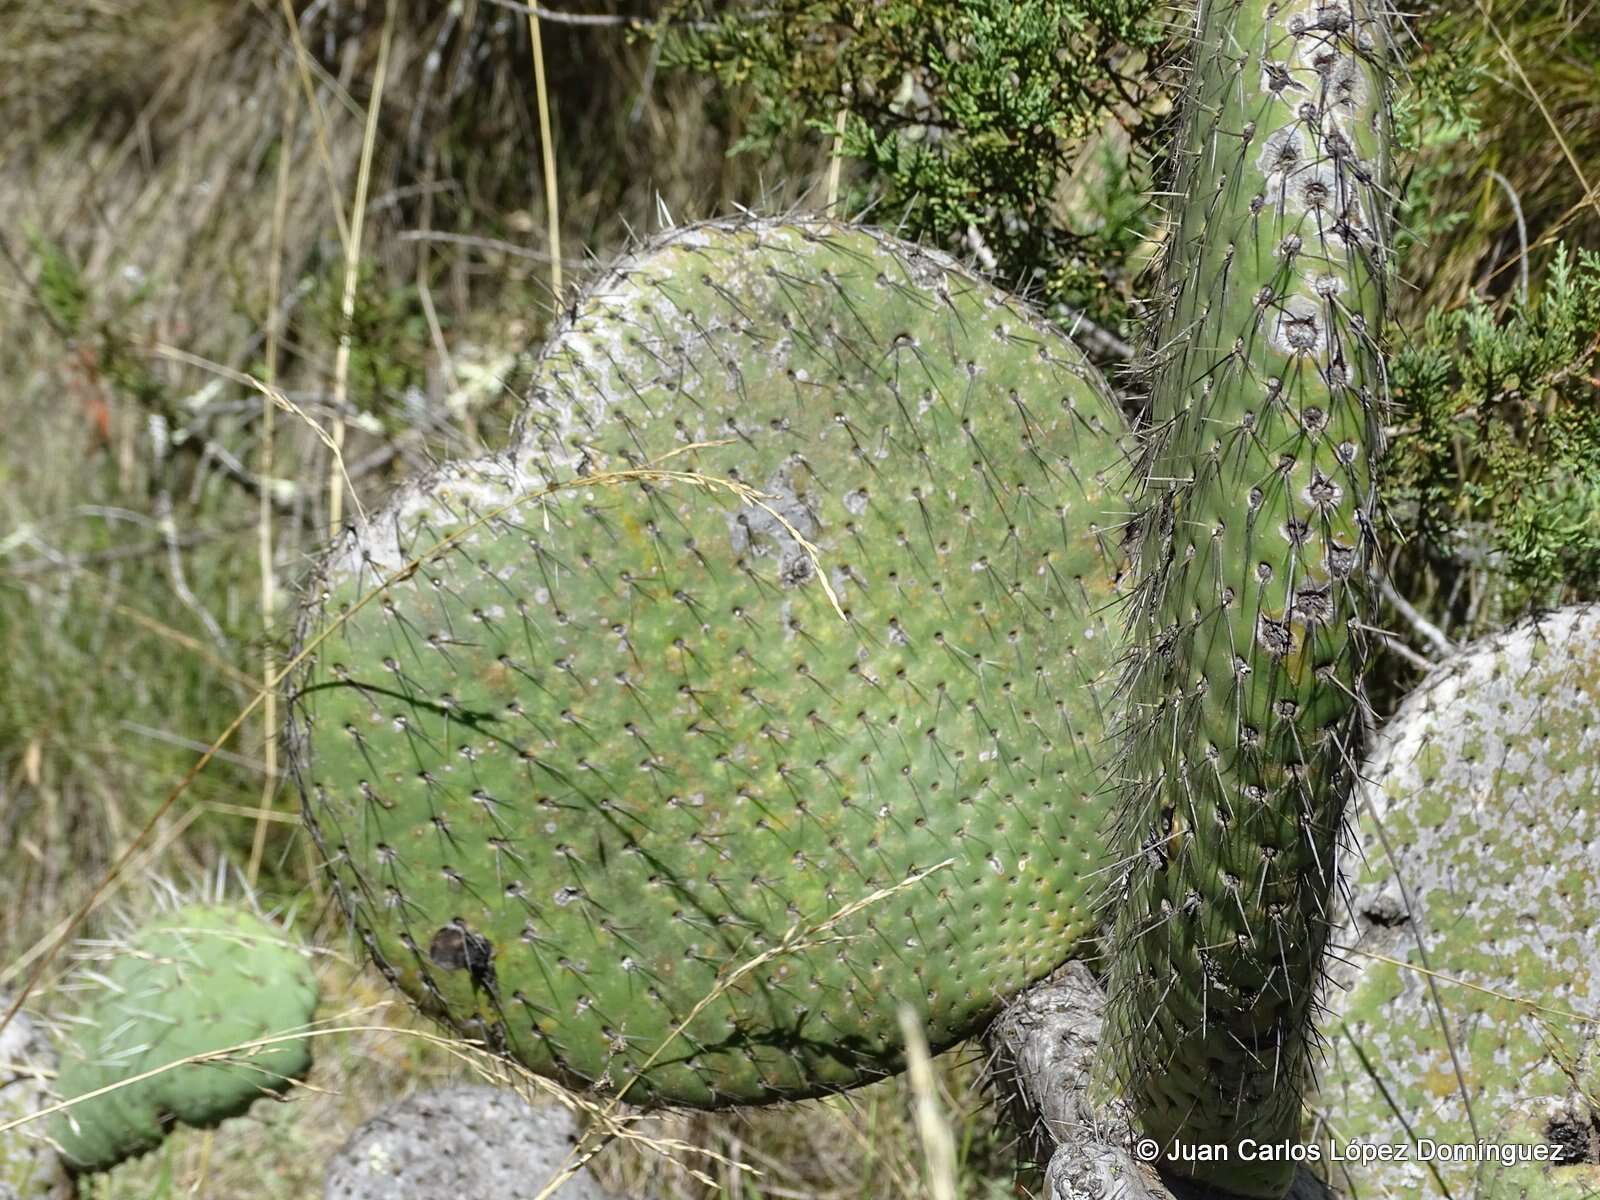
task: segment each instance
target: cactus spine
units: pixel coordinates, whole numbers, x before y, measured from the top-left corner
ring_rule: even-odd
[[[512,453],[453,467],[404,491],[380,517],[333,549],[304,617],[306,638],[327,634],[295,691],[295,755],[311,821],[354,927],[381,970],[432,1013],[539,1070],[646,1102],[748,1103],[836,1090],[899,1069],[898,1003],[914,1005],[939,1048],[977,1029],[1006,996],[1049,971],[1094,933],[1091,889],[1104,852],[1096,754],[1104,729],[1101,686],[1116,657],[1103,617],[1118,567],[1102,530],[1125,505],[1121,417],[1093,369],[1059,331],[949,260],[863,229],[744,221],[679,229],[602,277],[551,341]]]
[[[1329,928],[1337,840],[1359,753],[1363,643],[1352,622],[1363,617],[1385,381],[1376,339],[1383,318],[1387,157],[1385,28],[1367,0],[1205,0],[1197,14],[1198,34],[1177,153],[1177,209],[1170,224],[1144,461],[1146,487],[1130,616],[1118,861],[1123,865],[1112,934],[1109,1065],[1145,1132],[1165,1148],[1171,1169],[1246,1195],[1275,1197],[1288,1188],[1292,1162],[1247,1162],[1246,1140],[1277,1148],[1296,1141],[1320,961]],[[1183,1145],[1229,1145],[1229,1162],[1185,1162]]]

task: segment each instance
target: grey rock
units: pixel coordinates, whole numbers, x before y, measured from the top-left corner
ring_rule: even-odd
[[[25,1013],[19,1012],[0,1033],[0,1127],[33,1114],[55,1102],[49,1081],[56,1065],[55,1052],[43,1030]],[[34,1121],[0,1134],[0,1200],[70,1200],[76,1194],[75,1186],[51,1143],[44,1136],[44,1121]],[[9,1008],[10,998],[0,993],[0,1015]]]
[[[325,1200],[531,1200],[554,1178],[580,1134],[574,1115],[557,1105],[534,1107],[511,1091],[484,1086],[460,1086],[414,1095],[382,1111],[359,1128],[330,1162],[325,1178]],[[616,1200],[583,1169],[554,1193],[556,1200]]]

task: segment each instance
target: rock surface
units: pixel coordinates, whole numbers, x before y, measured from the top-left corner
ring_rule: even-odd
[[[31,1115],[55,1101],[47,1074],[56,1067],[56,1055],[43,1031],[26,1014],[20,1011],[0,1033],[0,1126]],[[43,1135],[43,1122],[34,1122],[0,1133],[0,1200],[72,1200],[75,1188],[56,1152]],[[0,1014],[9,1008],[10,998],[0,993]]]
[[[379,1113],[359,1128],[330,1163],[325,1179],[325,1200],[532,1200],[558,1173],[580,1133],[572,1113],[558,1106],[533,1107],[511,1091],[474,1085],[416,1094]],[[617,1200],[584,1169],[555,1192],[556,1200]]]
[[[1125,1108],[1096,1103],[1090,1080],[1104,1029],[1105,994],[1084,963],[1072,961],[1009,1005],[988,1033],[999,1083],[1012,1094],[1019,1125],[1031,1139],[1038,1161],[1046,1162],[1046,1200],[1201,1200],[1218,1194],[1194,1183],[1165,1176],[1135,1154],[1136,1140]],[[1326,1186],[1304,1169],[1298,1170],[1287,1200],[1332,1200]]]

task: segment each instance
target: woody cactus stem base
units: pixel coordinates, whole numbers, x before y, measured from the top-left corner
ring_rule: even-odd
[[[1119,862],[1110,975],[1109,1068],[1172,1170],[1247,1196],[1281,1196],[1294,1175],[1287,1148],[1296,1143],[1322,952],[1330,930],[1335,849],[1358,762],[1364,646],[1356,622],[1368,613],[1366,587],[1385,386],[1379,347],[1387,257],[1387,46],[1380,16],[1362,0],[1331,3],[1211,0],[1202,4],[1178,161],[1144,462],[1146,491],[1130,616]],[[1195,1161],[1196,1147],[1219,1147],[1219,1161]]]
[[[1104,622],[1118,566],[1106,531],[1125,504],[1121,415],[1069,340],[1017,302],[948,261],[876,233],[820,223],[738,222],[676,230],[600,279],[547,348],[519,437],[509,454],[453,467],[411,487],[327,559],[302,630],[315,655],[295,694],[296,753],[310,820],[354,926],[379,968],[433,1014],[538,1070],[649,1102],[746,1104],[843,1088],[900,1068],[899,1004],[914,1005],[936,1047],[975,1032],[1007,996],[1048,972],[1093,934],[1105,810],[1095,766],[1114,640]]]

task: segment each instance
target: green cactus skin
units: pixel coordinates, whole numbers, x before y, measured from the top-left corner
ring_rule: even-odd
[[[1335,1140],[1408,1146],[1425,1137],[1439,1144],[1543,1142],[1547,1131],[1527,1129],[1525,1106],[1547,1096],[1577,1108],[1577,1130],[1600,1134],[1600,868],[1600,606],[1561,610],[1478,643],[1432,673],[1391,720],[1363,770],[1359,863],[1329,993],[1330,1043],[1315,1108]],[[1589,1167],[1499,1169],[1468,1162],[1342,1163],[1331,1177],[1353,1195],[1451,1195],[1542,1200],[1564,1186],[1600,1183],[1591,1150]]]
[[[1281,1148],[1296,1141],[1320,961],[1328,930],[1335,847],[1358,753],[1364,645],[1351,620],[1363,618],[1385,383],[1374,334],[1382,325],[1386,254],[1386,36],[1379,14],[1365,4],[1210,0],[1202,5],[1177,160],[1177,210],[1170,225],[1145,457],[1146,496],[1130,602],[1118,854],[1127,874],[1113,890],[1108,1072],[1131,1102],[1141,1129],[1165,1148],[1169,1169],[1247,1196],[1280,1196],[1292,1180],[1292,1162],[1243,1162],[1253,1143]],[[1225,1145],[1228,1162],[1186,1161],[1182,1146]]]
[[[1101,618],[1115,587],[1124,423],[1098,376],[1063,334],[952,262],[873,232],[831,224],[747,221],[689,227],[668,234],[600,279],[553,338],[512,454],[451,468],[402,492],[372,524],[331,551],[303,615],[302,642],[331,630],[295,687],[292,747],[313,829],[355,929],[380,969],[431,1013],[541,1072],[649,1102],[705,1106],[796,1098],[851,1086],[900,1069],[897,1004],[913,1004],[937,1047],[973,1032],[1012,993],[1054,968],[1092,933],[1105,815],[1095,770],[1115,641]],[[741,964],[948,859],[953,864],[864,907],[722,987]],[[612,476],[651,464],[745,483],[769,497],[762,507],[714,485]]]
[[[280,930],[248,911],[230,906],[189,904],[149,923],[81,978],[88,993],[75,1020],[80,1035],[63,1046],[57,1091],[67,1101],[180,1061],[300,1029],[310,1021],[317,1001],[317,986],[305,953]],[[52,1119],[51,1131],[67,1164],[77,1173],[100,1171],[158,1146],[174,1122],[207,1128],[244,1111],[260,1096],[284,1091],[311,1067],[310,1039],[297,1039],[207,1062],[186,1063],[73,1105]]]
[[[1558,1161],[1504,1163],[1492,1160],[1479,1167],[1474,1196],[1483,1200],[1593,1200],[1600,1195],[1600,1126],[1593,1113],[1598,1079],[1590,1084],[1587,1099],[1579,1103],[1568,1097],[1524,1102],[1501,1114],[1501,1121],[1485,1139],[1496,1145],[1540,1146],[1559,1145],[1564,1153]],[[1464,1187],[1473,1185],[1469,1173],[1450,1171],[1461,1176]]]

